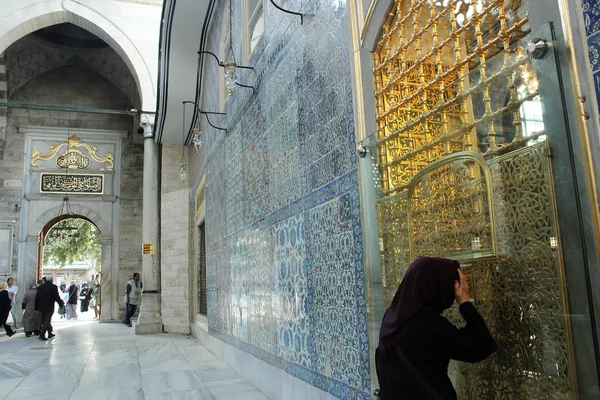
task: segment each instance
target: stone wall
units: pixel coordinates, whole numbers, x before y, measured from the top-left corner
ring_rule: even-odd
[[[106,78],[126,96],[130,104],[136,104],[136,86],[135,81],[127,66],[115,51],[109,47],[97,49],[86,49],[63,46],[50,43],[33,35],[28,35],[10,46],[6,53],[7,67],[10,71],[8,83],[8,92],[10,96],[26,83],[37,76],[58,67],[73,65],[79,65],[91,70]]]
[[[119,305],[119,313],[125,315],[125,305],[121,300],[125,291],[126,284],[132,277],[134,272],[142,273],[142,241],[143,183],[143,145],[133,141],[131,132],[128,139],[123,141],[122,145],[119,206],[119,273],[117,279],[117,285]]]
[[[189,237],[190,226],[188,217],[190,210],[190,197],[188,184],[181,181],[179,172],[181,157],[181,146],[163,145],[162,150],[161,191],[161,305],[164,330],[171,333],[180,333],[189,334],[191,317],[190,300],[189,250],[190,246]]]
[[[8,86],[6,80],[6,74],[5,57],[3,53],[0,53],[0,103],[5,103],[7,99]],[[6,119],[7,109],[0,107],[0,161],[3,157],[6,135]]]
[[[4,157],[0,161],[0,220],[13,220],[19,218],[19,213],[15,211],[14,204],[21,204],[24,157],[24,137],[19,132],[19,126],[63,127],[66,140],[69,135],[69,127],[73,128],[132,131],[133,119],[127,116],[22,109],[10,108],[8,112]],[[129,109],[132,105],[129,99],[109,81],[89,69],[79,66],[69,66],[51,70],[34,78],[28,82],[9,98],[9,102],[100,108]],[[141,259],[142,161],[142,147],[130,132],[123,140],[121,159],[121,184],[119,198],[120,206],[120,232],[102,232],[119,242],[119,272],[116,284],[124,292],[125,284],[135,270],[141,272]],[[17,241],[15,241],[13,275],[17,275],[16,267],[18,263]],[[14,237],[20,237],[17,229]],[[21,287],[24,282],[17,282]]]
[[[224,106],[227,116],[211,122],[227,127],[228,134],[212,129],[203,121],[203,147],[199,155],[192,154],[191,171],[194,194],[201,177],[206,174],[206,210],[209,334],[243,350],[341,399],[370,398],[371,385],[366,317],[365,285],[351,82],[348,16],[345,2],[330,1],[314,2],[287,0],[284,7],[308,14],[300,26],[300,19],[265,5],[265,33],[248,62],[256,71],[237,69],[238,83],[255,86],[256,90],[236,87]],[[223,73],[210,58],[204,64],[201,105],[204,110],[217,111],[221,108],[219,94]],[[228,1],[219,1],[215,6],[206,49],[223,56],[221,32],[226,32]],[[233,2],[233,45],[237,64],[246,64],[242,52],[242,2]],[[270,385],[266,377],[252,382],[260,387]]]

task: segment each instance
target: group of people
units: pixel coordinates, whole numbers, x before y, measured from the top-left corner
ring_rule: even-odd
[[[61,313],[61,319],[66,318],[67,320],[78,319],[77,310],[78,300],[80,306],[79,311],[83,313],[88,311],[90,306],[94,309],[95,315],[94,319],[99,319],[100,314],[99,307],[100,303],[98,297],[100,290],[99,280],[96,278],[93,288],[90,288],[87,283],[83,283],[80,288],[73,280],[68,288],[63,281],[60,285],[60,290],[62,294],[62,297],[66,304],[64,313]]]
[[[93,288],[89,288],[87,284],[83,284],[81,290],[72,282],[70,288],[64,287],[62,299],[57,286],[52,283],[52,276],[48,276],[31,286],[28,292],[24,295],[22,303],[23,315],[23,326],[26,336],[39,335],[40,339],[47,341],[46,332],[50,338],[54,336],[51,323],[51,319],[54,312],[55,303],[59,303],[59,312],[62,318],[65,313],[68,319],[77,319],[77,302],[81,299],[80,312],[87,312],[90,306],[95,310],[95,320],[100,316],[99,304],[100,284],[97,278]],[[18,328],[16,316],[15,298],[18,288],[14,284],[14,280],[11,276],[6,282],[0,282],[0,322],[9,337],[13,335]],[[8,317],[12,312],[13,327],[7,324]]]
[[[7,323],[9,315],[12,313],[13,325],[15,329],[18,329],[14,311],[14,300],[18,291],[18,287],[14,283],[14,279],[10,276],[6,282],[0,282],[0,323],[4,328],[9,337],[15,334],[13,329]]]

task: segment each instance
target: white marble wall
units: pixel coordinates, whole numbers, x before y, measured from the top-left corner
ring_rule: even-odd
[[[171,333],[190,333],[191,314],[190,303],[189,234],[190,230],[189,223],[190,194],[188,184],[180,180],[179,166],[181,159],[181,146],[162,145],[161,216],[161,305],[164,330]]]

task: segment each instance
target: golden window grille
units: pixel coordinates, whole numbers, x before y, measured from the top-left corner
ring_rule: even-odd
[[[389,302],[412,259],[420,255],[443,256],[459,259],[470,275],[475,301],[500,345],[499,351],[483,364],[453,366],[452,372],[460,399],[485,399],[572,398],[575,378],[567,326],[558,232],[555,220],[553,187],[543,128],[532,130],[528,128],[523,110],[527,102],[540,101],[537,79],[521,41],[530,31],[527,0],[395,0],[381,33],[374,57],[377,128],[377,160],[382,198],[378,202],[384,294]],[[447,316],[457,324],[462,320],[455,309]]]
[[[525,2],[505,0],[398,0],[384,25],[375,55],[375,82],[376,86],[377,136],[383,194],[390,195],[405,190],[412,177],[427,165],[443,156],[464,150],[472,150],[484,153],[497,150],[503,143],[495,129],[499,120],[508,112],[513,113],[515,130],[520,130],[519,109],[524,102],[537,96],[536,87],[524,98],[518,98],[515,81],[521,74],[535,74],[525,69],[527,58],[521,48],[510,50],[510,45],[528,33],[529,23]],[[494,86],[503,84],[513,88],[508,103],[489,94]],[[487,63],[492,57],[503,50],[504,54],[502,66],[490,73]],[[481,111],[474,114],[473,101],[478,101]],[[514,140],[522,139],[521,133],[517,132]]]

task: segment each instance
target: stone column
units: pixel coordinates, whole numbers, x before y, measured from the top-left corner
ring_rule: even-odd
[[[116,280],[117,282],[115,271],[113,271],[113,264],[112,260],[113,254],[112,247],[113,241],[111,236],[103,235],[101,239],[102,245],[101,277],[100,282],[101,287],[100,291],[100,309],[101,313],[100,320],[102,322],[113,322],[119,320],[119,298],[118,294],[120,293],[116,287]]]
[[[160,290],[160,256],[159,227],[160,217],[158,204],[159,194],[159,178],[158,145],[154,142],[152,124],[143,122],[144,134],[143,216],[143,244],[153,245],[153,254],[142,254],[142,273],[141,280],[143,284],[142,300],[138,319],[134,323],[135,334],[158,333],[162,332],[162,326]]]

